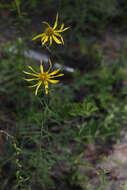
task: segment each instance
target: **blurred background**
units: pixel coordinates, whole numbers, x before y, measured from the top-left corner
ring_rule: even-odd
[[[32,0],[0,0],[0,108],[0,190],[127,190],[127,174],[126,170],[127,160],[127,137],[126,133],[127,119],[127,0],[121,0]],[[38,70],[39,64],[41,59],[46,63],[49,57],[53,63],[58,63],[64,72],[64,76],[59,84],[50,86],[48,98],[46,97],[41,89],[38,97],[34,97],[34,90],[27,88],[27,82],[23,80],[24,77],[23,70],[27,70],[27,66],[29,65]],[[41,21],[46,21],[53,27],[57,12],[59,15],[58,25],[65,24],[65,27],[71,28],[62,34],[65,44],[64,45],[53,44],[49,51],[41,45],[40,40],[31,41],[33,37],[43,32],[45,28]]]

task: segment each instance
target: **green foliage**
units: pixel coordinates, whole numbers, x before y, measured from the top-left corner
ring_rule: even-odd
[[[95,103],[91,101],[92,102],[85,101],[82,103],[73,103],[72,106],[72,110],[70,112],[71,115],[76,116],[82,116],[86,117],[91,116],[94,112],[98,110],[98,109],[95,104]]]

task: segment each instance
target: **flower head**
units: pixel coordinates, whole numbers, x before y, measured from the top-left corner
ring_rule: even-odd
[[[59,80],[54,80],[55,77],[59,77],[65,75],[63,74],[58,74],[60,70],[61,69],[57,69],[51,72],[50,71],[52,67],[52,64],[50,60],[49,59],[49,64],[50,66],[48,70],[49,71],[46,71],[45,73],[44,68],[42,64],[40,64],[40,72],[37,72],[30,66],[27,67],[33,72],[29,72],[23,71],[23,72],[28,75],[34,76],[34,78],[25,78],[24,80],[28,81],[29,82],[33,81],[37,81],[37,83],[31,86],[28,87],[32,88],[30,87],[36,87],[35,92],[35,94],[36,96],[41,85],[44,85],[45,89],[45,93],[48,94],[48,87],[49,89],[48,83],[51,82],[49,83],[54,83],[54,84],[59,82]]]
[[[43,33],[36,36],[31,40],[37,40],[35,39],[41,38],[42,45],[43,45],[49,42],[49,45],[53,45],[52,44],[53,39],[57,44],[64,44],[64,42],[63,38],[60,33],[65,31],[70,28],[68,27],[64,28],[64,24],[61,25],[60,29],[56,29],[58,25],[58,15],[57,13],[55,22],[52,28],[49,24],[50,23],[45,22],[45,21],[41,23],[43,23],[47,25],[47,26]]]

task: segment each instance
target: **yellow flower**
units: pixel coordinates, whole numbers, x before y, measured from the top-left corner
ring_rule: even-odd
[[[40,34],[34,37],[32,40],[37,40],[35,39],[41,38],[42,45],[47,44],[45,43],[49,42],[50,47],[52,44],[53,39],[57,44],[64,44],[64,42],[63,38],[60,33],[65,31],[70,28],[68,27],[64,28],[64,24],[61,25],[60,29],[56,29],[56,28],[58,24],[58,15],[57,13],[55,22],[52,28],[49,24],[50,23],[45,22],[45,21],[41,23],[43,23],[47,25],[47,27],[42,34]]]
[[[28,75],[34,76],[36,78],[27,78],[23,79],[29,82],[32,81],[37,81],[37,83],[31,86],[28,87],[32,88],[30,87],[36,87],[35,94],[36,96],[41,85],[44,85],[45,89],[45,93],[48,94],[48,87],[49,89],[48,85],[49,81],[50,83],[54,83],[54,84],[59,82],[59,80],[54,80],[53,78],[62,76],[65,74],[59,74],[57,73],[61,70],[59,69],[57,69],[51,72],[50,71],[52,67],[52,64],[50,60],[49,61],[50,66],[47,72],[44,71],[44,68],[42,64],[40,64],[40,72],[37,72],[30,66],[27,67],[34,73],[23,71],[23,72]]]

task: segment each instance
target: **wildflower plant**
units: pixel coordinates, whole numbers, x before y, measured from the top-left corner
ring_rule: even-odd
[[[58,77],[60,77],[64,75],[63,73],[60,73],[61,68],[53,69],[53,65],[50,59],[48,61],[48,68],[45,72],[45,69],[43,65],[43,60],[41,60],[40,69],[40,71],[39,72],[34,69],[33,67],[29,65],[28,68],[31,71],[23,71],[23,73],[30,77],[31,75],[31,78],[23,78],[28,82],[37,82],[32,85],[28,86],[31,88],[34,88],[35,86],[35,96],[37,96],[40,87],[43,86],[45,91],[45,94],[48,95],[49,89],[49,83],[50,83],[54,84],[59,83]],[[64,24],[63,23],[59,29],[56,29],[58,25],[58,15],[57,13],[55,22],[52,28],[49,24],[50,23],[48,23],[44,21],[43,23],[47,25],[47,27],[43,33],[36,36],[31,40],[37,40],[35,39],[41,38],[41,41],[42,45],[45,45],[46,49],[50,50],[49,49],[45,44],[46,44],[49,42],[50,47],[52,45],[53,39],[56,43],[57,44],[64,44],[64,42],[63,38],[60,33],[61,33],[70,28],[68,27],[64,28]],[[49,133],[48,129],[45,125],[45,119],[47,111],[47,106],[49,110],[50,109],[47,104],[45,95],[42,100],[39,97],[41,105],[44,105],[44,108],[42,114],[41,128],[40,133],[41,136],[40,143],[41,144],[43,136],[42,134],[43,130],[45,135],[46,134],[48,138]],[[18,174],[17,177],[18,179]],[[27,179],[29,179],[28,177]]]
[[[41,42],[43,46],[44,45],[49,42],[49,44],[51,47],[53,40],[58,44],[64,44],[64,42],[63,38],[60,33],[61,33],[69,29],[69,27],[64,28],[64,24],[63,23],[59,29],[56,29],[58,25],[58,15],[57,13],[55,22],[53,26],[53,27],[48,24],[50,23],[43,21],[42,23],[46,24],[47,26],[43,33],[36,36],[31,40],[37,40],[35,39],[41,38]]]
[[[33,88],[35,87],[35,96],[39,95],[38,94],[38,92],[41,86],[43,86],[45,90],[45,94],[48,95],[49,87],[49,83],[53,83],[54,84],[59,83],[58,77],[60,77],[64,75],[63,73],[60,73],[61,68],[53,69],[53,65],[50,59],[48,61],[48,68],[45,72],[45,69],[43,65],[43,60],[41,60],[39,71],[36,71],[33,67],[29,65],[28,67],[29,71],[24,71],[23,69],[23,73],[30,77],[23,79],[27,81],[28,82],[36,82],[28,87]],[[46,22],[42,22],[44,23],[48,25],[49,26],[45,29],[44,33],[40,34],[33,38],[33,40],[38,39],[36,38],[41,38],[41,41],[44,46],[48,41],[51,47],[52,44],[53,39],[57,44],[64,44],[64,41],[62,37],[59,33],[66,31],[69,27],[65,28],[64,29],[64,24],[62,24],[59,30],[56,30],[56,28],[58,24],[58,13],[53,27],[52,27]],[[43,96],[43,99],[39,98],[41,105],[43,105],[42,120],[42,121],[38,123],[42,124],[40,126],[41,130],[40,131],[40,135],[41,139],[39,139],[41,144],[43,137],[43,135],[47,135],[47,140],[50,140],[48,139],[49,133],[48,129],[45,125],[45,118],[47,114],[47,108],[50,109],[48,103],[49,105],[49,101],[47,104],[46,99],[46,98],[47,97]],[[23,184],[21,183],[25,180],[26,180],[28,184],[29,182],[30,177],[25,178],[25,179],[21,176],[20,172],[18,173],[16,173],[17,179],[21,182],[17,185]],[[20,164],[20,161],[18,158],[16,163],[19,167]],[[42,150],[39,152],[41,153]],[[41,156],[41,154],[40,153],[40,158]],[[41,160],[42,158],[41,157],[40,159]],[[46,45],[45,47],[47,48]],[[38,161],[38,158],[37,159]]]

